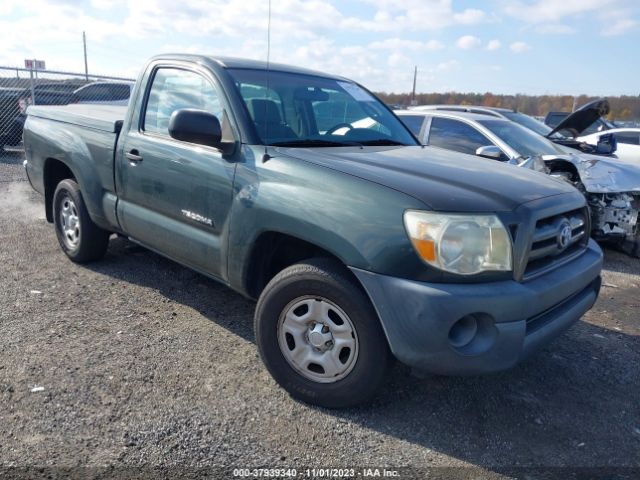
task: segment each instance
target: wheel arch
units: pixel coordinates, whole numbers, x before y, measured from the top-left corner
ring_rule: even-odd
[[[258,298],[260,294],[269,281],[281,271],[290,266],[301,261],[312,258],[326,258],[343,267],[344,272],[353,282],[359,288],[366,294],[365,290],[360,282],[338,255],[316,244],[292,235],[276,231],[265,231],[260,234],[253,243],[243,274],[243,288],[251,298]]]
[[[565,172],[570,173],[572,177],[571,179],[574,183],[580,181],[581,179],[579,172],[576,166],[572,163],[568,161],[559,159],[549,160],[550,161],[545,162],[550,171],[550,174],[561,172]]]
[[[71,179],[77,182],[77,178],[72,169],[64,162],[56,158],[49,157],[45,160],[43,168],[43,180],[45,200],[45,206],[46,218],[49,223],[53,223],[53,207],[52,203],[54,193],[58,184],[63,180],[67,179]]]

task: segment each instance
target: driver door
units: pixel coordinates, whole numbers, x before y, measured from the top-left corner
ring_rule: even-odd
[[[193,268],[220,277],[224,276],[223,257],[226,221],[231,204],[233,179],[235,164],[224,159],[220,151],[212,147],[193,144],[171,138],[168,131],[169,120],[173,112],[179,109],[190,108],[205,110],[222,118],[223,108],[221,96],[215,83],[200,72],[184,68],[158,66],[152,73],[145,97],[139,123],[133,122],[124,140],[123,152],[118,156],[119,192],[118,215],[125,231],[136,241]]]

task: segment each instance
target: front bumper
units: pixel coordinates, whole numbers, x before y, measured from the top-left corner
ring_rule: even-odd
[[[526,282],[506,281],[476,284],[448,284],[426,283],[386,276],[354,268],[352,270],[366,290],[379,316],[393,354],[405,364],[437,374],[479,374],[506,369],[541,348],[579,319],[596,301],[601,283],[602,253],[595,241],[590,240],[586,251],[578,258],[548,273]]]

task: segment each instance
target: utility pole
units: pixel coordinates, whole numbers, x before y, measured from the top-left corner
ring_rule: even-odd
[[[415,66],[414,71],[413,86],[411,98],[411,105],[414,106],[417,104],[416,97],[416,90],[417,70],[417,66]]]
[[[36,104],[35,90],[34,81],[34,70],[36,59],[32,59],[31,67],[29,71],[30,75],[30,82],[31,100],[31,104],[34,105]]]
[[[85,75],[86,81],[88,81],[88,69],[87,56],[86,37],[85,31],[83,31],[82,34],[83,41],[84,55]]]

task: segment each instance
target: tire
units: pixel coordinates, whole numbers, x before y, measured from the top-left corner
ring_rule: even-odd
[[[77,263],[84,263],[101,259],[107,250],[110,233],[98,227],[91,219],[87,210],[78,185],[74,180],[66,179],[58,184],[53,196],[53,215],[56,234],[61,247],[65,254],[73,261]]]
[[[264,289],[257,303],[254,322],[256,341],[262,360],[273,377],[292,397],[311,404],[329,408],[341,408],[364,403],[372,398],[384,380],[392,357],[378,318],[368,298],[349,276],[342,265],[328,259],[316,258],[288,267],[275,276]],[[307,365],[308,358],[318,359],[318,363],[311,362]],[[298,353],[306,355],[301,361]]]

